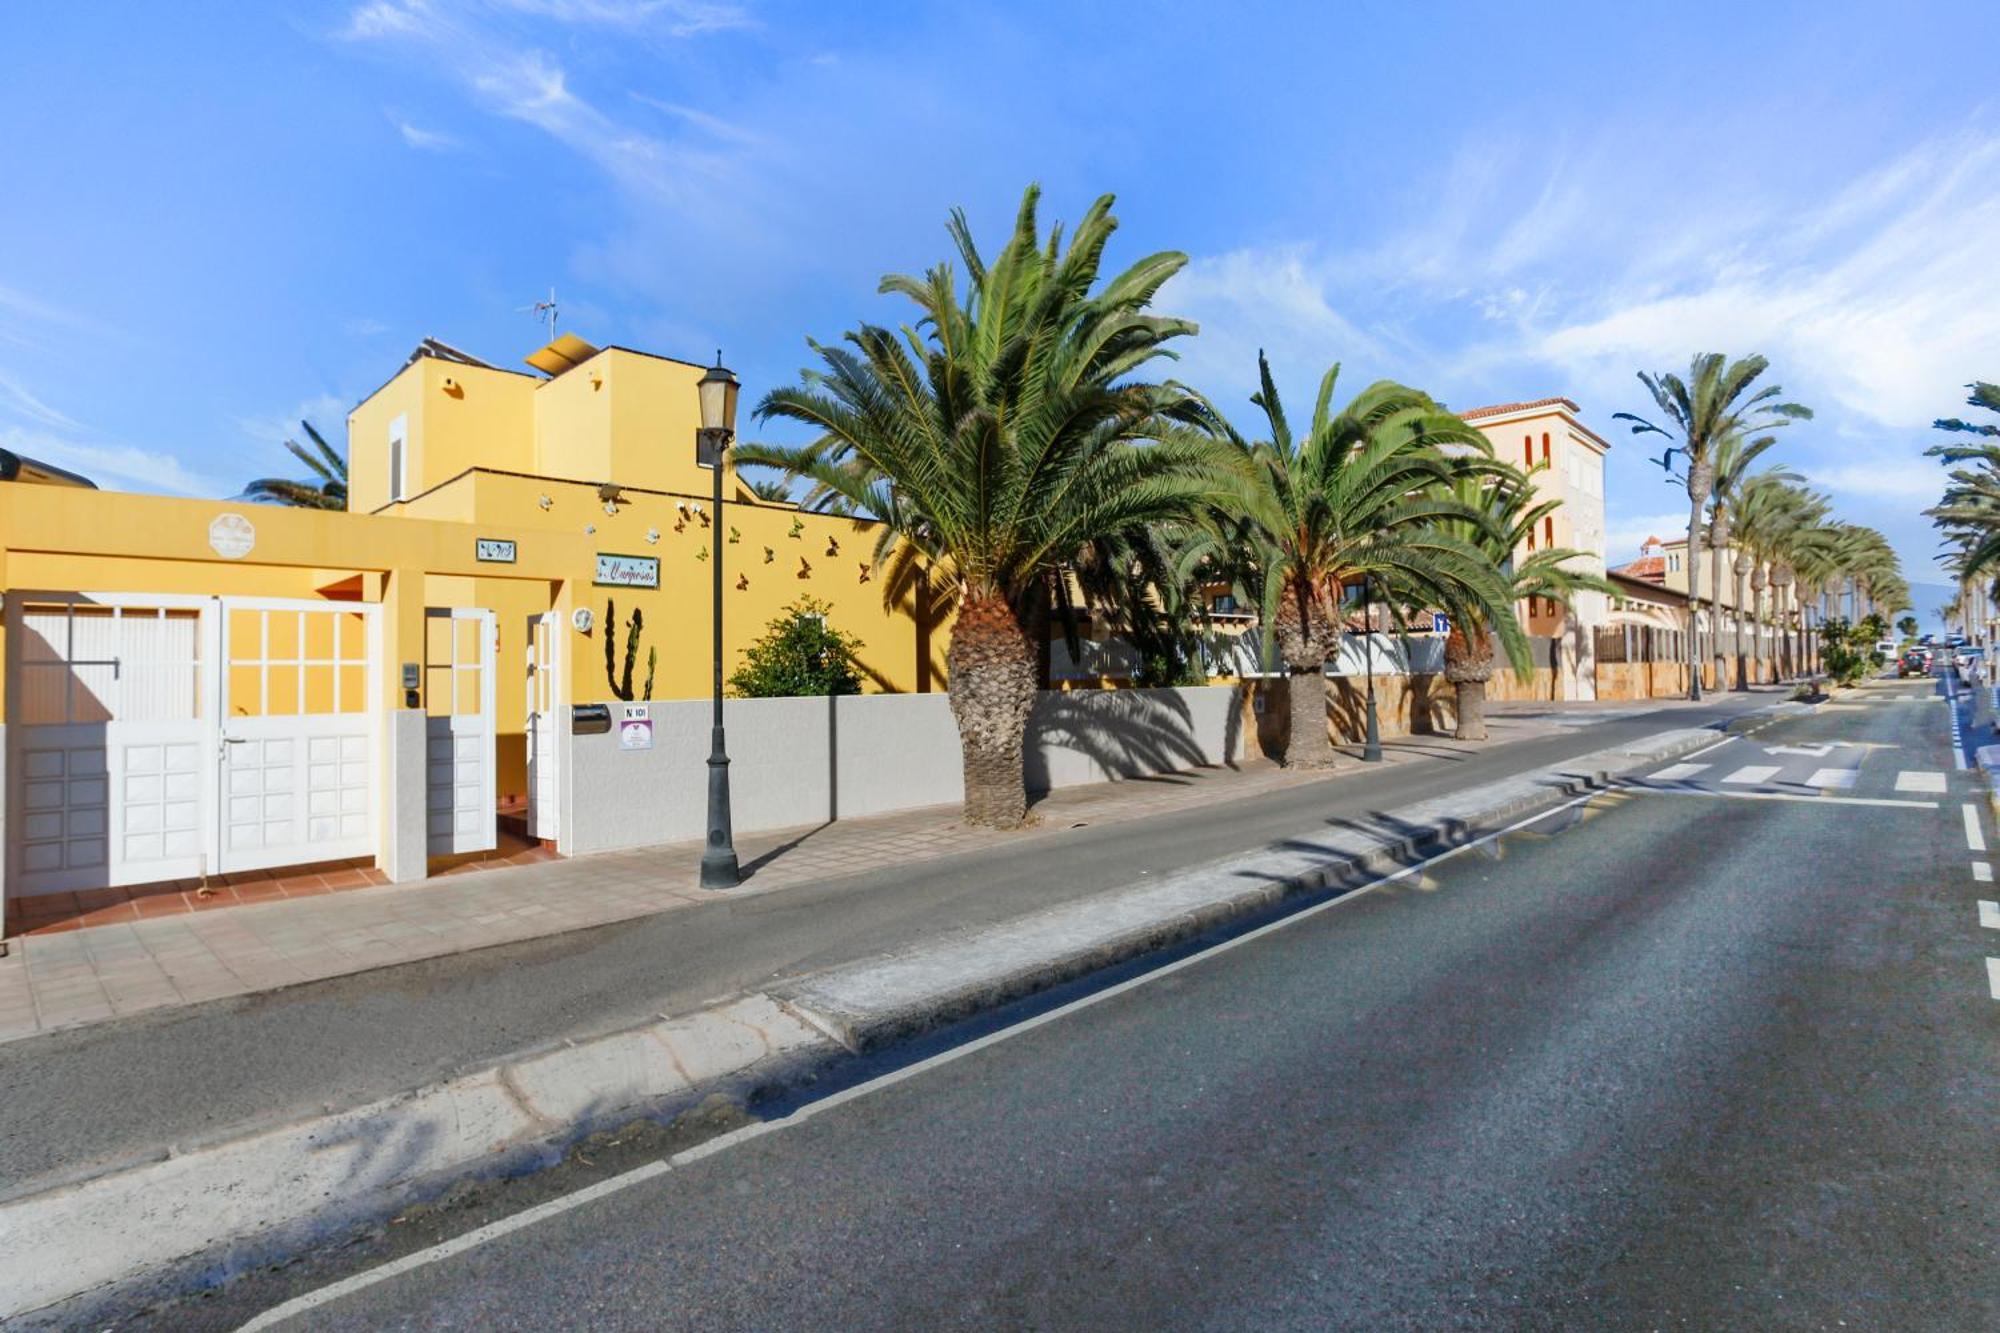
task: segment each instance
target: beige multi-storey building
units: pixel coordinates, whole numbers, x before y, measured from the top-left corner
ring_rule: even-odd
[[[1579,405],[1566,397],[1547,398],[1475,408],[1458,414],[1488,437],[1498,458],[1531,470],[1537,496],[1562,502],[1526,540],[1521,555],[1552,548],[1568,548],[1582,553],[1582,566],[1599,575],[1605,571],[1605,516],[1604,459],[1610,444],[1581,422]],[[1528,632],[1558,644],[1556,660],[1539,664],[1553,666],[1561,682],[1563,698],[1594,698],[1594,634],[1609,621],[1609,600],[1601,593],[1583,592],[1568,609],[1553,600],[1531,599],[1521,620]]]

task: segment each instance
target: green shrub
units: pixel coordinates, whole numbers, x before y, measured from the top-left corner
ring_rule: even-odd
[[[829,605],[808,596],[785,608],[768,626],[764,634],[746,650],[744,665],[730,677],[730,686],[739,697],[803,697],[860,694],[861,679],[854,662],[855,655],[864,645],[858,638],[834,629],[827,620]]]

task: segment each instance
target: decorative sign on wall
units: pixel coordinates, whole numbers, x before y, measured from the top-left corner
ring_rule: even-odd
[[[227,559],[239,559],[248,555],[255,546],[255,531],[249,520],[241,514],[224,513],[212,520],[208,530],[208,543],[218,556]]]
[[[623,716],[620,727],[620,748],[624,750],[649,750],[653,748],[653,725],[648,704],[628,704],[623,705]]]
[[[476,561],[491,563],[514,563],[516,559],[516,543],[512,540],[477,538],[475,551]]]
[[[595,584],[603,586],[659,588],[659,560],[655,557],[600,553],[596,557]]]

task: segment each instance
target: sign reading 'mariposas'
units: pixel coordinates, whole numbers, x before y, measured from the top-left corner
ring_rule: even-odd
[[[659,588],[659,560],[653,557],[599,553],[596,557],[595,584],[605,586]]]

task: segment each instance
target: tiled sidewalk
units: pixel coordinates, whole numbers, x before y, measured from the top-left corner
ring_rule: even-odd
[[[1038,801],[1034,827],[1009,834],[966,827],[955,805],[742,836],[736,842],[748,880],[726,895],[702,890],[693,882],[701,848],[697,841],[587,857],[493,867],[402,886],[375,886],[242,903],[226,911],[188,911],[22,936],[0,963],[0,1041],[554,934],[886,867],[1061,835],[1074,827],[1146,818],[1307,783],[1358,776],[1352,764],[1329,773],[1297,773],[1260,761],[1235,769],[1216,768],[1066,789]],[[1460,747],[1444,737],[1415,737],[1389,745],[1390,762],[1413,762]],[[1554,731],[1544,718],[1509,719],[1502,712],[1491,719],[1494,742]]]

